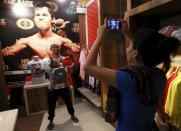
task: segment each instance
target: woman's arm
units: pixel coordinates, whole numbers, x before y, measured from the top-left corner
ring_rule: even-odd
[[[128,25],[127,21],[124,21],[123,19],[122,23],[121,32],[124,36],[126,41],[126,44],[132,42],[132,38],[133,40],[132,35],[132,34],[129,28],[128,29]]]
[[[91,49],[84,66],[85,71],[96,78],[103,82],[115,87],[116,87],[116,70],[113,70],[111,69],[98,66],[97,66],[96,62],[97,64],[97,59],[99,51],[99,49],[102,43],[102,41],[105,37],[106,33],[106,29],[105,24],[103,26],[99,27],[97,33],[97,37]]]
[[[111,86],[115,87],[117,86],[116,79],[116,70],[111,69],[97,66],[96,64],[99,51],[99,49],[102,43],[102,41],[106,36],[106,22],[104,22],[104,25],[100,27],[99,28],[97,32],[97,37],[94,44],[93,45],[87,58],[86,62],[84,66],[85,71],[91,75],[95,77],[101,81],[110,85]],[[131,32],[130,32],[126,21],[122,21],[122,27],[120,31],[124,35],[127,42],[132,42],[132,37]]]

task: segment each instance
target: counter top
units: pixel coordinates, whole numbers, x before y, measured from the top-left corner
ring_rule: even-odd
[[[18,75],[27,74],[31,74],[31,70],[20,70],[16,71],[4,71],[4,74],[7,75]]]
[[[47,105],[48,105],[47,101],[48,89],[49,85],[49,81],[48,81],[41,83],[34,83],[30,81],[31,82],[25,82],[24,89],[24,94],[25,104],[27,115],[29,115],[47,111]]]
[[[49,84],[49,81],[44,81],[43,83],[39,83],[35,84],[31,82],[25,82],[24,89],[32,88],[30,89],[34,88],[37,88],[47,86],[48,88]]]
[[[18,109],[12,109],[14,110],[9,110],[0,112],[0,130],[3,131],[14,131],[15,126],[17,118],[18,113]]]

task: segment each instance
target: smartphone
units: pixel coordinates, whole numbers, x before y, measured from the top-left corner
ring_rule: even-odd
[[[112,31],[117,31],[121,29],[121,20],[119,19],[107,19],[106,24],[107,28]]]

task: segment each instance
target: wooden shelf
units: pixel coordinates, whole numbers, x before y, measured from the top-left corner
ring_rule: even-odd
[[[80,87],[82,88],[78,88],[79,92],[88,100],[94,105],[99,108],[101,108],[101,97],[95,93],[94,94],[91,90],[84,87]]]
[[[163,17],[175,14],[175,15],[179,13],[181,13],[181,0],[152,0],[150,1],[145,3],[141,5],[131,9],[126,12],[125,15],[127,17],[138,15],[148,16],[151,15],[156,15],[162,17]]]

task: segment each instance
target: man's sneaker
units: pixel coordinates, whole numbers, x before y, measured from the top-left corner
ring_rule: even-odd
[[[79,119],[77,117],[73,116],[71,118],[73,122],[78,123],[79,121]]]
[[[53,130],[54,126],[54,125],[53,121],[50,121],[47,127],[48,130]]]

